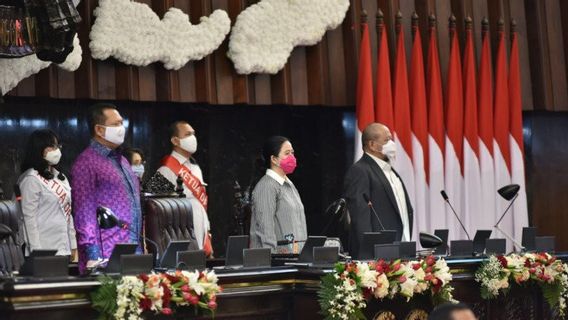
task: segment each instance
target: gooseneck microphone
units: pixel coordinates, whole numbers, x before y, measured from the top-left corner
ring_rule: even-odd
[[[382,231],[386,230],[385,229],[374,207],[372,202],[369,197],[366,193],[362,193],[364,194],[362,195],[368,206],[376,218],[380,226]]]
[[[462,221],[456,212],[449,200],[449,198],[444,190],[440,190],[442,191],[440,192],[444,200],[449,206],[451,209],[451,210],[459,222],[462,229],[465,233],[469,241],[470,240],[471,240],[470,236],[462,222]]]

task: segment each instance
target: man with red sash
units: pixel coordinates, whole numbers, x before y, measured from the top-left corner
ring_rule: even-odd
[[[211,256],[213,251],[211,243],[210,226],[207,211],[208,198],[206,192],[201,169],[192,156],[197,151],[197,140],[195,134],[195,130],[186,121],[177,121],[170,126],[170,138],[173,148],[172,153],[164,158],[158,172],[174,185],[176,185],[176,181],[179,175],[183,180],[184,192],[186,196],[192,202],[194,231],[200,249],[202,249],[206,252],[207,256]]]

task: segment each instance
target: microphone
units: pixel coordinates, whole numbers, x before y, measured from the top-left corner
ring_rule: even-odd
[[[449,206],[451,209],[451,210],[459,222],[462,229],[465,233],[469,241],[470,240],[471,240],[470,236],[467,231],[460,218],[453,207],[449,200],[449,198],[446,193],[445,190],[441,190],[441,192],[440,192],[444,200]]]
[[[26,255],[26,247],[31,254],[31,250],[29,236],[26,223],[25,220],[22,209],[21,200],[22,202],[22,197],[20,188],[18,184],[14,184],[14,192],[16,203],[18,207],[20,213],[20,217],[19,218],[22,224],[24,229],[25,242],[26,243],[22,244],[22,250],[25,257]]]
[[[326,215],[330,215],[331,217],[327,224],[325,226],[320,233],[322,235],[326,235],[326,234],[329,230],[329,228],[337,222],[342,217],[346,207],[346,200],[343,198],[339,198],[339,199],[330,204],[326,209],[325,212]]]
[[[376,218],[380,226],[382,231],[386,230],[385,229],[371,201],[369,197],[366,193],[362,193],[364,194],[362,195],[368,206]]]
[[[494,226],[497,230],[501,232],[504,236],[513,242],[515,246],[521,250],[521,252],[525,250],[525,247],[517,241],[510,235],[499,227],[499,225],[505,216],[509,211],[518,196],[518,191],[520,190],[520,186],[517,184],[512,184],[503,187],[498,190],[498,194],[506,200],[511,202],[510,203]]]
[[[129,232],[133,235],[136,235],[153,245],[156,255],[154,263],[154,267],[159,267],[159,255],[158,244],[154,241],[150,239],[143,235],[139,234],[135,231],[130,229],[129,224],[123,220],[119,219],[110,208],[99,206],[96,211],[97,219],[100,229],[111,229],[115,227],[118,227]],[[102,246],[102,237],[101,240],[101,248]]]

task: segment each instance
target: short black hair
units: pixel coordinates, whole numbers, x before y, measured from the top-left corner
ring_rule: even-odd
[[[93,137],[95,134],[95,125],[104,125],[106,120],[106,116],[104,115],[104,111],[110,109],[117,110],[117,107],[111,103],[102,102],[94,104],[89,107],[88,118],[88,124],[90,132]]]
[[[289,141],[289,139],[285,137],[281,136],[270,136],[265,142],[262,149],[262,155],[261,160],[263,164],[267,169],[271,167],[271,156],[278,156],[284,143]]]
[[[466,304],[462,303],[456,303],[458,304],[450,303],[447,303],[440,305],[433,310],[429,315],[428,320],[453,320],[453,313],[457,311],[472,310]]]
[[[28,139],[24,152],[23,160],[20,169],[22,173],[32,168],[38,171],[41,176],[49,180],[53,178],[53,175],[48,171],[49,163],[44,159],[43,152],[46,148],[56,146],[59,140],[55,132],[49,129],[41,129],[33,132]]]
[[[132,147],[128,147],[130,148],[125,148],[122,153],[131,165],[132,165],[133,161],[133,158],[134,154],[139,154],[143,162],[145,161],[145,157],[143,152],[141,149]]]
[[[186,121],[182,120],[178,120],[171,124],[168,128],[169,139],[173,138],[174,137],[178,137],[179,133],[179,128],[177,127],[181,124],[190,124]]]

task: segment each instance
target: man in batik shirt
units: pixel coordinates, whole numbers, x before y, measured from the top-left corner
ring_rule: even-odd
[[[99,259],[108,259],[117,243],[133,243],[140,244],[139,237],[141,229],[141,211],[139,189],[139,182],[130,165],[117,149],[124,142],[125,130],[121,116],[113,104],[97,104],[91,107],[89,114],[89,127],[91,131],[92,139],[90,144],[79,156],[73,165],[71,183],[72,187],[73,205],[79,255],[79,269],[82,274],[86,269],[97,264]],[[119,219],[124,221],[128,224],[128,228],[100,229],[97,220],[97,208],[102,206],[111,209]]]

